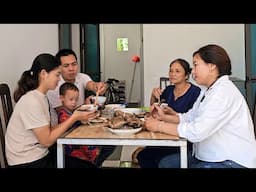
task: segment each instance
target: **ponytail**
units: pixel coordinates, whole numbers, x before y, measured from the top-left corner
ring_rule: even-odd
[[[24,71],[19,81],[18,82],[18,88],[15,90],[14,95],[14,101],[17,102],[18,102],[18,101],[22,95],[23,95],[27,92],[31,90],[36,89],[38,85],[38,81],[37,80],[33,78],[33,72],[32,72],[29,70],[25,71]]]
[[[43,54],[38,55],[34,60],[30,70],[24,71],[19,81],[18,82],[18,88],[15,90],[14,95],[14,101],[16,102],[25,94],[29,91],[36,89],[39,85],[39,76],[40,72],[44,69],[45,71],[49,73],[51,71],[57,68],[60,64],[57,60],[53,55],[47,53],[43,53]]]

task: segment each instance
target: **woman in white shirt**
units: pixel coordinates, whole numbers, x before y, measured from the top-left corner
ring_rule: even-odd
[[[208,45],[201,48],[193,54],[193,66],[192,73],[193,77],[198,84],[208,88],[199,96],[192,109],[185,113],[177,113],[170,108],[160,109],[157,105],[155,108],[158,114],[157,119],[150,119],[146,120],[145,125],[148,130],[166,133],[179,136],[187,139],[193,143],[193,156],[188,156],[188,167],[193,168],[256,168],[256,144],[253,124],[249,109],[243,96],[234,84],[229,79],[228,75],[231,75],[231,62],[229,56],[223,48],[217,45]],[[175,154],[163,158],[159,164],[159,168],[175,168],[179,167],[179,156]]]
[[[31,69],[24,72],[21,77],[18,83],[18,87],[14,94],[14,100],[17,102],[7,127],[6,136],[5,134],[6,153],[7,161],[10,168],[42,168],[55,167],[55,158],[56,154],[50,154],[48,148],[56,142],[57,138],[61,136],[72,124],[78,120],[88,120],[88,119],[96,116],[96,112],[85,112],[75,111],[71,117],[66,121],[60,124],[53,126],[51,124],[50,108],[48,100],[46,96],[47,91],[50,90],[55,89],[60,79],[60,74],[59,63],[54,56],[46,53],[37,56],[34,60]]]

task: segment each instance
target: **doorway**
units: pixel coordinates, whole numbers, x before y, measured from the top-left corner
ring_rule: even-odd
[[[125,93],[127,99],[130,92],[133,72],[134,68],[134,62],[132,62],[132,57],[136,55],[140,56],[140,62],[136,64],[134,83],[130,102],[139,104],[140,105],[144,105],[144,88],[143,57],[142,24],[73,24],[72,36],[74,34],[75,38],[72,37],[72,49],[78,50],[80,61],[81,72],[86,73],[91,76],[92,79],[96,81],[105,81],[110,78],[113,78],[125,81]],[[128,50],[122,51],[118,51],[117,42],[118,38],[128,39]]]
[[[130,92],[132,91],[131,97],[130,101],[125,102],[132,104],[143,105],[143,87],[144,83],[143,64],[142,57],[143,59],[142,44],[142,24],[100,24],[100,43],[101,51],[100,49],[101,69],[101,79],[104,80],[111,78],[117,79],[125,82],[125,95],[127,99],[128,99]],[[132,57],[136,55],[140,56],[141,61],[135,64],[132,60]],[[134,84],[131,91],[132,77],[134,69],[135,66]],[[120,48],[120,43],[121,39],[125,44],[124,49]]]
[[[72,40],[71,35],[72,37],[71,24],[60,24],[58,25],[59,41],[59,50],[62,49],[67,48],[67,49],[71,48]]]
[[[80,24],[80,56],[81,68],[81,72],[84,73],[88,74],[94,81],[99,81],[101,80],[100,71],[100,54],[99,33],[99,25],[97,24]]]

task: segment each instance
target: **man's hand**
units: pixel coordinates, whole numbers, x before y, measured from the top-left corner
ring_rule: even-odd
[[[104,82],[96,82],[96,92],[100,93],[99,94],[99,95],[103,95],[105,92],[107,88],[107,84]]]

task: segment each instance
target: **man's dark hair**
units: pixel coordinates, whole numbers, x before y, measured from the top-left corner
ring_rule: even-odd
[[[61,49],[61,51],[60,49],[56,55],[56,59],[57,59],[59,63],[61,63],[60,60],[61,57],[63,56],[74,55],[74,56],[77,61],[77,57],[75,53],[72,49]]]

